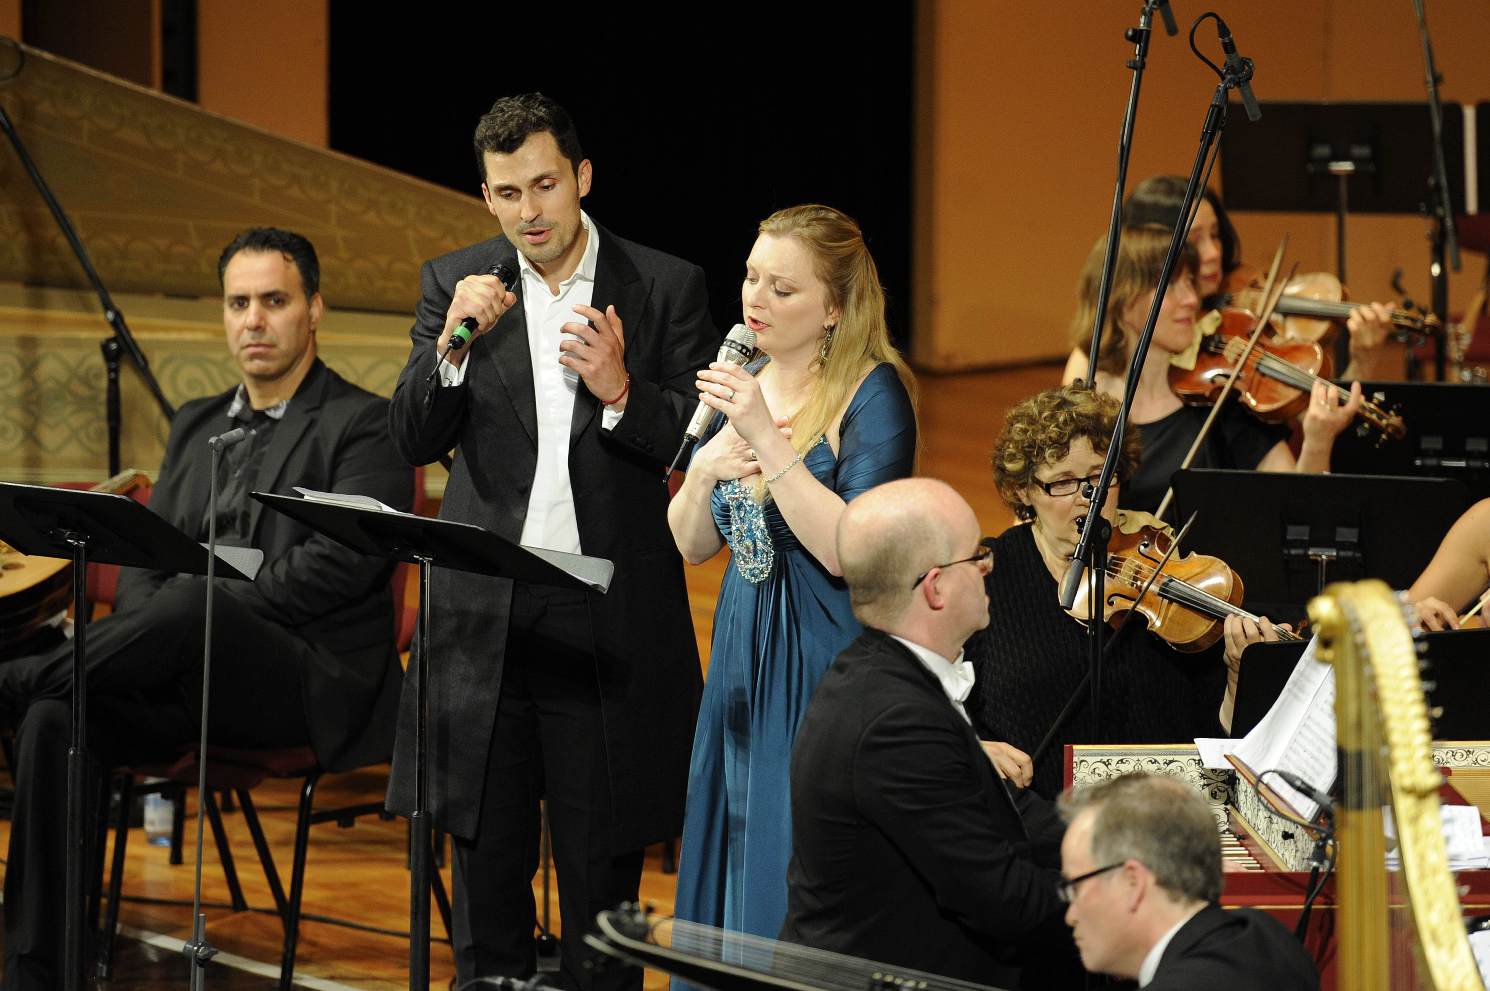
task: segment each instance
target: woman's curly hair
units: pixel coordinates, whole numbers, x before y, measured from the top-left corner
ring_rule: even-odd
[[[1095,452],[1104,453],[1111,440],[1120,408],[1118,401],[1079,384],[1045,390],[1020,402],[1009,411],[993,449],[992,465],[995,484],[1003,500],[1022,519],[1031,519],[1033,514],[1024,494],[1034,482],[1036,470],[1043,465],[1053,464],[1065,458],[1075,440],[1087,437]],[[1131,429],[1126,433],[1117,472],[1119,480],[1131,478],[1139,463],[1140,449],[1137,429]]]

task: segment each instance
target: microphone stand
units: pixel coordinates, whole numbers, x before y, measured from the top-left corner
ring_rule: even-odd
[[[165,397],[149,366],[148,360],[127,325],[124,316],[115,304],[94,267],[77,233],[27,150],[4,107],[0,105],[0,125],[37,190],[46,204],[99,300],[105,319],[113,329],[113,335],[100,342],[106,369],[106,417],[108,440],[108,473],[110,477],[120,472],[121,403],[119,385],[120,356],[128,354],[167,420],[174,418],[175,409]],[[24,50],[17,46],[17,50],[24,66]]]
[[[201,724],[198,757],[198,806],[196,818],[195,874],[193,896],[193,937],[183,945],[182,951],[192,963],[189,981],[190,991],[203,991],[206,965],[218,952],[207,940],[205,929],[205,915],[202,911],[202,873],[209,713],[217,527],[218,471],[222,449],[245,439],[248,434],[240,427],[222,434],[210,438],[209,525],[204,628],[201,715]]]
[[[1099,288],[1089,358],[1087,379],[1094,377],[1100,341],[1122,227],[1122,207],[1143,73],[1145,69],[1152,30],[1152,18],[1156,8],[1163,8],[1167,31],[1171,36],[1176,33],[1167,0],[1146,0],[1141,12],[1138,27],[1125,30],[1125,39],[1135,44],[1134,56],[1125,64],[1134,73],[1119,140],[1117,177],[1110,219],[1107,245]]]
[[[1205,116],[1200,142],[1148,315],[1136,345],[1125,384],[1124,393],[1098,482],[1087,495],[1090,506],[1068,571],[1061,586],[1060,605],[1068,611],[1073,607],[1083,574],[1090,569],[1088,609],[1092,645],[1089,682],[1094,737],[1101,734],[1101,630],[1105,608],[1105,586],[1106,551],[1112,528],[1100,512],[1116,471],[1137,386],[1147,356],[1160,311],[1181,249],[1186,241],[1202,179],[1226,122],[1228,91],[1251,79],[1251,66],[1249,62],[1242,72],[1216,66],[1194,49],[1194,32],[1207,14],[1196,20],[1191,29],[1191,49],[1221,77]]]
[[[1125,31],[1125,39],[1135,44],[1134,56],[1125,63],[1134,74],[1119,138],[1117,173],[1102,275],[1100,280],[1086,376],[1089,387],[1095,388],[1095,374],[1122,226],[1122,207],[1143,73],[1146,67],[1154,10],[1162,9],[1167,30],[1172,35],[1176,33],[1167,0],[1146,0],[1142,8],[1138,26]],[[1091,567],[1088,593],[1089,613],[1105,598],[1106,551],[1111,533],[1110,525],[1102,518],[1099,500],[1090,514],[1083,535],[1085,556],[1080,559]],[[1100,681],[1104,633],[1101,621],[1088,623],[1090,663],[1090,678],[1095,725],[1100,726]],[[1080,572],[1075,579],[1069,581],[1073,601]],[[1063,607],[1070,608],[1064,588],[1062,594]]]
[[[1422,0],[1413,0],[1422,47],[1434,156],[1434,169],[1429,181],[1430,204],[1426,210],[1435,222],[1431,241],[1432,311],[1447,321],[1448,307],[1448,272],[1446,261],[1456,273],[1462,269],[1444,155],[1442,131],[1442,109],[1438,89],[1441,78],[1437,71]],[[1444,381],[1446,373],[1446,342],[1443,334],[1436,336],[1434,352],[1435,381]]]

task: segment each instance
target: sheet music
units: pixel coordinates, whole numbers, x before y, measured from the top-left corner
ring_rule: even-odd
[[[1322,792],[1332,787],[1338,772],[1334,707],[1335,683],[1333,666],[1315,659],[1317,640],[1310,640],[1273,707],[1235,749],[1234,756],[1260,775],[1266,770],[1279,769],[1295,773]],[[1275,775],[1270,775],[1264,783],[1288,802],[1303,819],[1314,819],[1319,806],[1288,785]]]
[[[1482,980],[1490,988],[1490,931],[1480,931],[1471,934],[1469,938],[1472,950],[1478,965]]]
[[[1203,767],[1208,769],[1231,770],[1233,765],[1227,760],[1227,756],[1235,751],[1242,741],[1238,739],[1228,738],[1196,738],[1195,742]]]
[[[251,581],[255,579],[258,571],[262,565],[264,557],[262,550],[250,547],[246,548],[219,545],[215,549],[216,558],[234,568]],[[204,549],[208,546],[207,542],[199,542]]]
[[[398,515],[411,515],[395,509],[370,496],[355,494],[317,491],[294,485],[293,489],[305,499],[315,502],[371,510]]]

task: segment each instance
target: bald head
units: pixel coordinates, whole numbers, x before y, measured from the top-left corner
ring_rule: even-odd
[[[976,516],[965,500],[949,485],[935,479],[915,478],[895,481],[878,486],[850,502],[841,516],[837,533],[837,552],[844,579],[849,588],[855,614],[865,624],[889,630],[915,600],[917,593],[911,588],[917,576],[932,568],[969,553],[971,549],[962,547],[971,533],[975,545],[979,531]]]

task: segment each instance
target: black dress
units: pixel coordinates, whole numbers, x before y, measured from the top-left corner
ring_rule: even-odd
[[[1087,630],[1059,607],[1057,587],[1035,545],[1032,525],[1017,525],[986,542],[994,548],[994,565],[985,582],[990,601],[990,624],[967,641],[965,659],[974,665],[977,681],[965,705],[981,738],[1005,742],[1032,754],[1089,669]],[[1222,643],[1198,654],[1182,654],[1148,632],[1142,617],[1135,617],[1106,653],[1103,669],[1101,735],[1094,734],[1090,704],[1085,700],[1059,733],[1055,743],[1035,763],[1032,790],[1049,799],[1062,788],[1063,745],[1067,743],[1185,743],[1196,737],[1222,735],[1216,716],[1226,682]]]
[[[1179,468],[1210,412],[1209,407],[1185,406],[1156,421],[1138,425],[1142,454],[1140,464],[1133,478],[1125,480],[1119,496],[1120,508],[1153,513],[1169,488],[1172,476]],[[1286,429],[1265,424],[1232,400],[1225,406],[1192,463],[1191,468],[1254,469],[1278,442],[1289,437]]]

